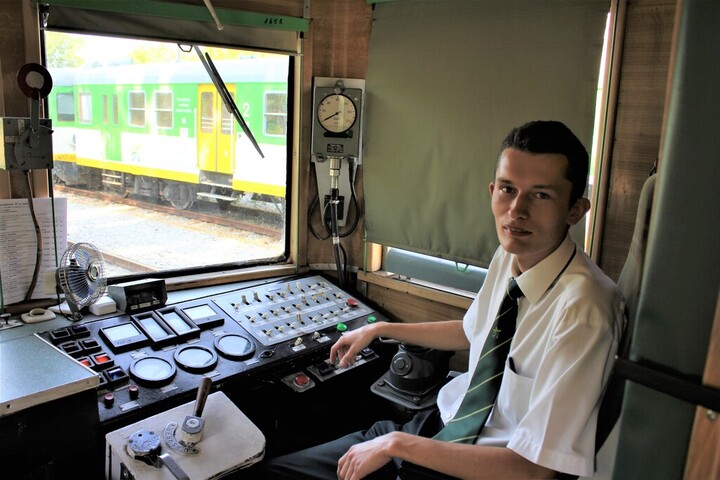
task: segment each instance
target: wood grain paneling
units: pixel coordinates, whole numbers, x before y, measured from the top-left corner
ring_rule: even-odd
[[[617,279],[624,263],[632,236],[637,206],[641,189],[658,157],[660,147],[675,11],[675,1],[639,0],[629,2],[621,68],[615,132],[611,161],[611,170],[604,231],[599,262],[602,269],[613,279]]]
[[[372,19],[372,7],[363,0],[312,0],[310,11],[310,29],[308,40],[312,45],[312,65],[305,64],[306,69],[310,68],[314,77],[356,78],[364,79],[367,71],[367,58]],[[341,243],[348,255],[347,264],[351,266],[363,267],[365,252],[363,240],[364,223],[362,219],[353,234],[341,239]],[[308,234],[307,258],[308,264],[334,264],[334,256],[331,239],[320,241]],[[308,182],[301,186],[301,209],[304,202],[307,207],[317,194],[317,187],[314,168],[309,166]],[[321,223],[319,209],[315,209],[311,218],[313,228],[321,238],[326,235]],[[312,108],[310,102],[305,102],[307,109],[302,112],[302,120],[308,130],[311,123]],[[360,166],[357,177],[357,190],[358,200],[361,205],[364,197],[362,186],[363,170]],[[301,165],[309,163],[309,134],[308,132]],[[307,99],[312,97],[311,85],[303,92]]]
[[[703,479],[720,479],[720,412],[715,412],[703,407],[697,407],[686,465],[684,478],[688,480]],[[720,297],[719,295],[716,308],[713,326],[702,384],[720,389]]]

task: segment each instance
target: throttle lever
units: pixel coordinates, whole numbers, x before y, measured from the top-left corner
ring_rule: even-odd
[[[202,438],[202,432],[205,421],[201,416],[211,388],[212,380],[207,377],[203,377],[199,386],[196,399],[193,415],[186,416],[183,422],[181,432],[181,438],[180,443],[185,446],[192,446],[198,443]]]
[[[207,377],[203,377],[199,386],[197,394],[194,412],[194,416],[200,417],[201,416],[209,394],[212,383],[211,379]]]

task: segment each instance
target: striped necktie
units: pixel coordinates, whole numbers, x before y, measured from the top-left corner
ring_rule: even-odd
[[[507,287],[506,293],[499,310],[492,329],[485,342],[467,392],[455,416],[434,438],[445,441],[461,443],[475,443],[491,411],[501,384],[505,363],[510,349],[510,345],[515,332],[519,299],[524,295],[513,277]]]

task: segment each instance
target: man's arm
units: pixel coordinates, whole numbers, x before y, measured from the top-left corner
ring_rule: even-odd
[[[338,477],[342,480],[354,480],[362,478],[386,464],[393,457],[462,479],[493,479],[530,478],[537,479],[554,477],[555,472],[533,463],[506,447],[494,447],[452,443],[421,437],[402,432],[394,432],[354,446],[340,459],[338,466]]]
[[[453,351],[469,349],[470,345],[463,329],[462,321],[458,320],[451,321],[414,323],[399,323],[381,322],[365,326],[359,329],[347,332],[331,347],[330,356],[330,361],[334,363],[337,359],[340,366],[344,367],[353,363],[357,354],[376,338],[382,337],[391,338],[405,343],[442,350],[449,350]]]

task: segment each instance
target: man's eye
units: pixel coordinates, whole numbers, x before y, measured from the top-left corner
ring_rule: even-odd
[[[542,192],[538,192],[534,195],[539,199],[549,199],[551,198],[549,194]]]
[[[513,188],[508,186],[503,186],[505,187],[501,187],[500,190],[501,192],[506,194],[510,194],[514,193],[514,189]]]

